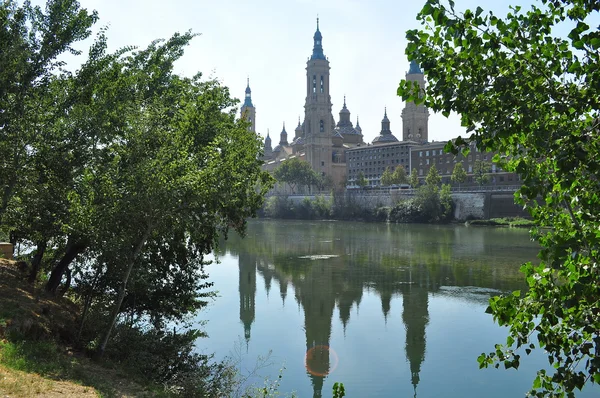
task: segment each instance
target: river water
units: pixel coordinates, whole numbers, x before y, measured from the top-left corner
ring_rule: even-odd
[[[477,355],[494,350],[494,344],[505,342],[507,331],[495,324],[485,312],[489,296],[526,288],[518,268],[525,261],[536,261],[537,244],[531,241],[527,230],[462,226],[396,225],[372,223],[252,220],[244,240],[232,233],[215,255],[220,262],[207,267],[218,296],[197,319],[207,321],[204,327],[209,337],[198,342],[199,351],[233,358],[246,385],[263,386],[265,377],[272,381],[283,375],[277,391],[303,397],[330,397],[333,383],[343,382],[349,397],[522,397],[530,389],[536,370],[548,366],[545,357],[538,349],[530,356],[522,355],[520,370],[478,369]],[[578,397],[599,397],[600,388],[586,388]]]

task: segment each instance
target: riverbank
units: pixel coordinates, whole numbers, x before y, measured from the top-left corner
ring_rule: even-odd
[[[474,220],[466,221],[465,225],[476,226],[492,226],[505,227],[526,228],[530,228],[535,226],[536,224],[531,220],[518,217],[511,218],[493,218],[485,220]]]
[[[11,397],[155,397],[167,396],[157,392],[158,388],[146,380],[134,379],[128,371],[109,361],[98,363],[88,358],[85,352],[76,349],[68,342],[77,329],[77,304],[66,298],[48,297],[41,288],[29,285],[14,261],[0,259],[0,395]]]

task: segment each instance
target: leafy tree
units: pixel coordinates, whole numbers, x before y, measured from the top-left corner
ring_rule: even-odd
[[[416,188],[419,187],[420,183],[419,182],[419,178],[418,173],[416,168],[413,168],[410,175],[410,184],[412,188]]]
[[[394,181],[393,174],[388,166],[386,168],[381,177],[380,181],[381,185],[386,186],[387,186],[391,185],[395,183]]]
[[[316,184],[318,177],[311,167],[310,164],[297,158],[294,158],[283,161],[274,171],[274,175],[275,179],[281,182],[287,183],[293,194],[297,186],[308,186]]]
[[[334,188],[334,183],[333,178],[329,175],[327,174],[323,175],[319,175],[315,173],[314,176],[314,183],[319,190],[319,191],[323,191],[328,190]]]
[[[429,170],[425,180],[427,185],[433,187],[438,188],[440,183],[441,183],[441,177],[439,174],[435,165],[432,165]]]
[[[600,383],[599,345],[600,341],[600,275],[598,271],[600,242],[600,207],[598,179],[600,172],[600,148],[597,137],[600,133],[600,31],[587,25],[591,18],[598,17],[600,3],[596,1],[574,0],[554,1],[546,0],[525,10],[515,6],[504,18],[485,12],[479,7],[474,11],[456,12],[453,0],[444,5],[438,0],[428,0],[418,16],[425,28],[408,32],[407,56],[423,67],[429,84],[422,94],[413,83],[402,81],[397,94],[447,115],[453,111],[459,114],[469,136],[447,143],[447,150],[468,152],[467,144],[475,143],[481,151],[498,151],[494,159],[503,169],[519,173],[523,184],[514,197],[528,208],[537,225],[548,228],[532,230],[542,247],[539,266],[527,262],[521,267],[529,287],[527,291],[491,298],[488,310],[499,325],[508,326],[509,334],[505,345],[498,345],[494,351],[479,357],[480,367],[503,364],[508,368],[519,368],[522,353],[541,347],[547,354],[551,370],[539,370],[530,394],[534,396],[572,396],[588,382]],[[566,37],[557,37],[554,32],[563,28],[568,30]]]
[[[405,184],[409,183],[405,168],[401,165],[398,165],[395,169],[392,176],[392,180],[394,184]]]
[[[488,183],[490,179],[489,173],[491,172],[491,164],[477,159],[474,163],[473,171],[474,177],[476,182],[481,186]]]
[[[455,183],[458,183],[460,190],[460,184],[466,180],[467,176],[467,174],[463,166],[462,162],[457,162],[454,167],[453,172],[451,176],[451,181]]]
[[[56,94],[50,87],[55,80],[54,76],[62,65],[57,59],[64,52],[77,53],[72,46],[90,35],[90,28],[97,19],[96,13],[90,13],[79,8],[78,2],[74,0],[50,0],[46,3],[45,12],[39,7],[32,7],[28,1],[21,6],[14,0],[5,0],[0,3],[0,110],[0,151],[4,160],[0,163],[0,223],[16,192],[26,184],[23,180],[30,176],[31,157],[39,154],[38,149],[52,146],[47,140],[51,132],[40,129],[58,108],[53,104],[52,96]],[[55,155],[60,153],[58,148],[54,148]],[[46,112],[40,112],[42,103]],[[52,133],[60,134],[59,129]]]
[[[363,172],[361,171],[358,176],[356,183],[360,188],[365,188],[368,184],[368,182]]]

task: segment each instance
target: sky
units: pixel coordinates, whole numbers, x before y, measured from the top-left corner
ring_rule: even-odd
[[[145,48],[153,39],[167,38],[176,32],[192,31],[201,35],[196,37],[176,65],[176,71],[189,77],[200,71],[206,78],[215,78],[230,89],[231,95],[243,100],[246,80],[250,79],[253,103],[256,109],[256,130],[264,138],[269,130],[274,146],[278,143],[283,124],[291,137],[300,117],[304,117],[306,62],[312,51],[317,15],[320,21],[324,52],[330,62],[330,88],[333,115],[337,123],[344,96],[353,122],[359,117],[365,142],[370,142],[379,134],[385,106],[391,123],[391,130],[400,140],[402,129],[400,114],[404,104],[396,92],[400,81],[408,70],[409,63],[404,53],[407,42],[405,36],[407,30],[421,27],[416,17],[425,0],[402,1],[394,0],[219,0],[80,0],[81,7],[99,12],[99,21],[93,30],[107,25],[109,51],[131,45]],[[429,121],[429,141],[444,141],[465,133],[456,114],[446,118],[440,114],[431,114]],[[457,10],[493,7],[494,11],[506,11],[509,4],[531,4],[522,0],[497,0],[484,5],[475,0],[455,0]],[[78,45],[85,52],[91,41]],[[33,0],[33,4],[44,5],[44,0]]]

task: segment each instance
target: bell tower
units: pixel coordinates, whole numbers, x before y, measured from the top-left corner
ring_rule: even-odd
[[[243,106],[241,108],[241,116],[251,123],[251,125],[249,128],[252,132],[256,132],[255,119],[255,108],[252,102],[251,97],[251,90],[249,86],[249,77],[247,80],[247,87],[245,91],[245,98]]]
[[[304,126],[306,159],[314,171],[322,175],[331,175],[332,153],[332,135],[334,124],[329,86],[330,69],[329,62],[323,53],[322,40],[322,35],[319,29],[319,20],[317,17],[317,28],[313,38],[314,42],[313,52],[307,63],[307,82],[306,86],[307,92],[305,106],[305,122]]]
[[[428,122],[429,112],[427,108],[422,104],[417,105],[413,102],[409,102],[407,101],[401,115],[403,122],[403,134],[402,136],[404,141],[428,142]],[[410,82],[418,82],[421,91],[423,91],[425,87],[425,82],[424,75],[417,63],[415,61],[411,61],[408,73],[406,75],[406,80]]]

